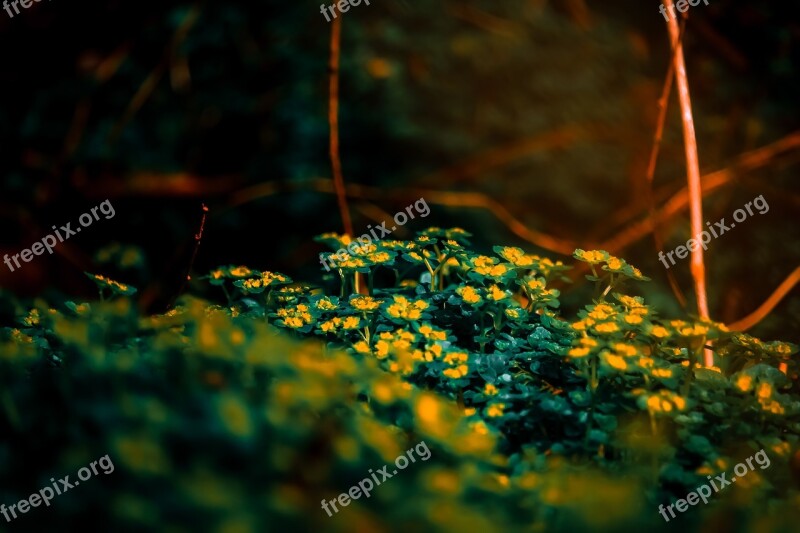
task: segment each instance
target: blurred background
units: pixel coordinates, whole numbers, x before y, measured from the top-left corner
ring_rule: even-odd
[[[34,4],[13,17],[0,10],[2,50],[0,126],[0,254],[17,254],[51,231],[108,199],[117,212],[14,272],[0,265],[0,286],[24,297],[93,296],[95,288],[82,271],[100,272],[139,287],[138,302],[147,311],[162,312],[176,297],[191,259],[204,203],[209,208],[202,241],[191,269],[195,277],[223,263],[285,272],[297,280],[322,283],[315,234],[343,230],[333,191],[328,150],[328,65],[331,28],[315,1],[140,2],[58,0]],[[430,225],[465,227],[481,251],[503,243],[568,262],[572,248],[604,248],[637,266],[653,279],[640,290],[666,317],[682,313],[647,227],[647,166],[670,55],[666,26],[657,1],[517,0],[380,0],[349,9],[342,24],[340,98],[341,159],[356,235],[424,196],[432,213],[394,233],[399,239]],[[713,1],[690,8],[684,41],[702,172],[717,180],[704,198],[705,220],[716,221],[763,194],[770,212],[754,216],[710,244],[706,260],[712,318],[729,323],[748,315],[800,264],[800,142],[798,138],[800,25],[796,3]],[[677,101],[673,90],[653,186],[658,207],[686,187],[683,139]],[[767,339],[800,340],[800,291],[796,288],[750,333]],[[658,225],[668,251],[689,239],[688,211],[683,208]],[[565,314],[572,314],[590,295],[578,271],[575,284],[563,286]],[[688,259],[671,268],[694,313]]]

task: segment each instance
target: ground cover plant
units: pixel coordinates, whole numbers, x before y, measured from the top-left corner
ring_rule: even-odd
[[[110,531],[178,530],[188,527],[221,532],[298,530],[367,531],[422,530],[551,531],[602,530],[747,527],[767,531],[789,531],[797,523],[800,407],[796,376],[796,346],[729,331],[722,324],[685,317],[663,317],[636,293],[649,278],[624,260],[600,250],[575,250],[574,260],[588,266],[595,295],[576,316],[563,316],[554,282],[573,266],[502,245],[484,255],[473,250],[465,230],[429,228],[408,241],[388,240],[352,246],[352,254],[327,257],[337,268],[318,285],[296,282],[285,274],[240,266],[220,266],[198,281],[216,291],[211,301],[187,294],[167,313],[143,317],[130,302],[136,288],[96,273],[87,277],[98,286],[99,300],[52,306],[41,299],[27,305],[2,292],[0,312],[6,326],[0,334],[0,424],[4,435],[0,455],[6,464],[0,491],[3,502],[12,503],[106,453],[115,463],[114,473],[81,485],[45,508],[32,509],[8,527],[45,531],[59,523],[92,523]],[[657,510],[763,448],[770,461],[769,469],[755,469],[730,488],[667,524]],[[430,461],[413,465],[329,518],[320,506],[421,440],[431,448]],[[317,238],[335,250],[352,244],[348,236],[327,233]],[[715,367],[701,366],[704,350],[713,350]]]

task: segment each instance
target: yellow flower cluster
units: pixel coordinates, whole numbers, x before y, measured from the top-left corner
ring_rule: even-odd
[[[669,323],[679,335],[685,337],[695,337],[704,336],[708,333],[709,329],[708,327],[700,324],[694,324],[680,320],[673,320]]]
[[[489,417],[498,417],[502,416],[504,412],[505,404],[501,403],[497,403],[489,406],[486,410],[486,415]]]
[[[355,316],[342,317],[335,317],[329,320],[320,323],[320,329],[326,333],[334,333],[338,330],[350,330],[357,329],[360,325],[360,318]]]
[[[470,259],[471,266],[473,271],[480,275],[490,277],[498,277],[502,276],[508,272],[508,268],[503,264],[497,264],[500,260],[487,256],[482,255]]]
[[[499,249],[498,254],[507,261],[518,267],[531,267],[534,263],[534,256],[527,255],[524,251],[516,247],[503,247]]]
[[[392,250],[413,250],[419,247],[413,242],[402,241],[394,240],[385,240],[380,242],[384,248]]]
[[[594,306],[592,310],[589,312],[588,316],[596,320],[605,320],[614,316],[616,312],[612,306],[605,304],[599,304]]]
[[[468,360],[468,354],[465,352],[450,352],[444,358],[444,362],[454,367],[446,369],[442,372],[447,378],[456,379],[466,376],[468,372],[468,365],[466,364]]]
[[[647,396],[646,404],[649,411],[653,413],[667,413],[674,410],[683,411],[686,407],[686,400],[679,395],[668,390],[661,390],[656,393]]]
[[[374,298],[367,296],[355,296],[350,299],[350,305],[358,310],[366,313],[373,312],[379,308],[383,301],[374,299]]]
[[[124,294],[132,291],[132,288],[125,284],[116,281],[104,276],[94,274],[90,276],[96,281],[108,288],[111,288],[113,291],[122,293]]]
[[[591,351],[591,349],[597,347],[598,345],[597,341],[589,337],[584,336],[579,339],[579,346],[573,347],[570,351],[569,349],[568,355],[573,358],[582,358],[588,356]]]
[[[498,301],[506,299],[510,296],[508,292],[503,290],[495,284],[488,287],[486,295],[487,299],[494,301]]]
[[[411,351],[412,345],[417,340],[417,336],[412,332],[401,328],[393,332],[381,332],[377,337],[374,348],[374,353],[377,359],[384,359],[388,357],[391,351],[402,351],[404,352]],[[419,350],[414,350],[414,359],[423,360],[423,353]],[[431,354],[429,361],[434,359]]]
[[[664,339],[670,335],[669,330],[662,326],[658,325],[653,325],[650,331],[651,335],[659,339]]]
[[[413,303],[403,296],[395,295],[393,298],[393,302],[388,305],[386,309],[387,314],[392,317],[410,320],[419,320],[422,316],[422,312],[430,306],[426,301],[419,299],[413,302]]]
[[[316,309],[323,311],[332,311],[337,309],[337,305],[328,297],[324,297],[316,301],[314,305]]]
[[[361,258],[351,256],[349,253],[341,252],[336,254],[332,253],[327,254],[323,254],[324,259],[330,263],[334,268],[341,269],[355,269],[367,266],[367,263]]]
[[[312,323],[314,319],[309,312],[309,307],[304,304],[298,304],[297,306],[286,308],[277,309],[277,315],[282,319],[284,324],[289,327],[295,329],[301,328],[307,324]]]
[[[372,253],[367,255],[367,259],[374,264],[378,265],[390,262],[392,260],[392,256],[387,252],[383,251]]]
[[[513,320],[519,320],[523,314],[523,310],[520,308],[507,308],[503,310],[507,317]]]
[[[579,260],[591,264],[598,264],[605,261],[609,256],[608,252],[597,250],[586,251],[579,249],[574,252],[574,257]]]
[[[744,392],[754,391],[757,398],[763,410],[776,414],[783,414],[785,410],[782,405],[773,398],[774,390],[773,386],[767,382],[760,382],[756,385],[752,376],[742,373],[738,377],[734,383],[735,387]]]
[[[423,324],[418,327],[417,332],[427,339],[435,341],[445,341],[447,338],[447,333],[444,331],[435,329],[431,326],[427,324]]]
[[[476,288],[469,286],[463,286],[456,289],[456,292],[466,303],[474,305],[480,303],[482,299],[482,297]]]
[[[624,371],[628,369],[628,365],[624,357],[608,352],[603,352],[602,358],[606,364],[617,370]]]

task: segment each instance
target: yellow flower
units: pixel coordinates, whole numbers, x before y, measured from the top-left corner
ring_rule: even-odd
[[[659,378],[671,378],[672,376],[672,370],[670,369],[655,369],[651,372],[653,376]]]
[[[423,300],[418,300],[412,303],[408,299],[402,296],[396,295],[395,294],[393,302],[386,309],[387,314],[395,318],[399,318],[411,320],[417,320],[423,317],[421,311],[428,308],[429,304]]]
[[[327,311],[331,311],[336,309],[336,305],[331,301],[327,298],[322,298],[315,303],[315,307],[320,310]]]
[[[618,326],[612,322],[607,323],[599,324],[595,326],[595,331],[602,333],[611,333],[615,332],[619,330]]]
[[[610,306],[605,304],[598,304],[594,308],[588,315],[590,317],[597,320],[603,320],[611,316],[615,313],[614,309]]]
[[[660,338],[664,338],[668,336],[669,336],[669,331],[667,329],[662,326],[657,325],[652,327],[651,334],[655,337]]]
[[[370,349],[369,346],[366,341],[361,340],[361,341],[356,342],[353,346],[354,349],[357,353],[366,354],[370,353]]]
[[[744,374],[739,376],[736,382],[736,387],[745,392],[750,391],[752,387],[752,377],[748,375]]]
[[[297,317],[289,317],[285,319],[284,318],[284,323],[288,326],[292,328],[300,328],[304,326],[304,323],[302,319]]]
[[[637,354],[637,349],[633,346],[623,343],[616,343],[613,348],[617,351],[618,355],[625,356],[633,356]]]
[[[515,247],[503,247],[498,252],[500,256],[516,266],[523,267],[531,266],[533,263],[533,258],[520,249]]]
[[[536,279],[531,279],[526,282],[526,286],[533,291],[542,290],[545,288],[545,284],[543,281]]]
[[[378,252],[370,254],[366,257],[374,263],[379,264],[385,263],[390,261],[392,257],[389,253],[385,252]]]
[[[784,408],[778,402],[774,401],[767,402],[763,402],[762,407],[766,410],[774,414],[784,414],[785,412]]]
[[[383,359],[387,357],[389,352],[389,344],[384,340],[378,340],[375,345],[376,350],[375,354],[378,359]]]
[[[247,277],[252,275],[253,271],[245,266],[240,266],[230,270],[230,274],[235,277]]]
[[[493,285],[489,287],[487,297],[495,301],[499,301],[508,297],[507,293],[501,289],[497,285]]]
[[[628,314],[624,316],[624,320],[629,324],[634,325],[642,323],[643,320],[641,316],[637,314]]]
[[[611,256],[607,261],[607,266],[608,270],[613,272],[617,272],[621,271],[624,267],[624,262],[618,258]]]
[[[489,432],[488,426],[481,420],[469,424],[472,431],[481,435],[487,435]]]
[[[480,275],[491,277],[499,277],[505,274],[508,270],[504,265],[500,264],[501,265],[496,264],[499,260],[486,256],[479,256],[472,259],[473,270]]]
[[[506,308],[504,312],[509,318],[514,319],[519,319],[521,315],[520,310],[521,309],[513,308]]]
[[[460,365],[457,367],[444,370],[443,373],[446,377],[449,377],[453,379],[457,379],[465,376],[468,372],[468,365]]]
[[[495,385],[488,383],[487,383],[484,389],[484,394],[490,396],[495,395],[499,392]]]
[[[505,406],[503,403],[499,403],[488,406],[486,413],[488,417],[497,417],[502,416]]]
[[[593,321],[589,322],[586,320],[582,320],[572,324],[573,329],[580,331],[584,331],[588,328],[586,327],[594,323]]]
[[[442,346],[438,344],[435,344],[428,349],[430,353],[431,353],[437,358],[441,357],[442,353]]]
[[[686,404],[685,400],[681,397],[676,395],[672,395],[671,399],[672,401],[679,410],[684,410],[686,405]]]
[[[350,299],[350,305],[356,309],[361,311],[368,312],[376,310],[383,302],[368,296],[355,296]]]
[[[627,364],[623,357],[617,355],[607,354],[606,353],[605,358],[606,363],[615,369],[623,371],[627,369]]]
[[[459,364],[467,362],[468,358],[468,354],[465,352],[450,352],[444,357],[444,362],[450,364]]]
[[[587,356],[590,352],[589,348],[583,347],[577,347],[571,349],[568,353],[569,356],[577,358],[581,358]]]
[[[490,275],[498,277],[501,276],[507,272],[507,268],[504,264],[500,264],[495,266],[490,270]]]
[[[475,304],[481,302],[482,298],[475,288],[468,286],[459,287],[456,291],[462,298],[466,303],[471,304]]]
[[[410,346],[410,345],[409,341],[402,339],[399,339],[392,341],[392,347],[393,347],[399,350],[407,350]]]
[[[243,286],[244,288],[249,289],[255,289],[260,288],[263,286],[263,282],[261,278],[257,279],[249,279],[244,281]]]
[[[757,391],[757,396],[762,399],[765,399],[770,397],[772,393],[772,386],[768,383],[763,382],[759,384]]]
[[[348,330],[358,328],[360,323],[360,319],[358,317],[351,316],[344,318],[342,325],[343,329]]]
[[[576,250],[574,257],[582,261],[592,264],[597,264],[605,260],[608,254],[602,251],[594,250],[590,251]]]
[[[649,368],[653,368],[655,363],[654,359],[649,357],[641,357],[638,361],[637,363],[640,367],[645,369]]]

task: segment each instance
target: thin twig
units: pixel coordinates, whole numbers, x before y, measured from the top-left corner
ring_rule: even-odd
[[[656,214],[656,207],[653,190],[654,177],[666,120],[668,105],[675,69],[674,56],[670,61],[661,96],[658,103],[659,113],[647,170],[646,178],[647,184],[645,189],[650,217],[653,222],[652,231],[656,252],[663,250],[663,242]],[[666,274],[672,291],[682,308],[686,309],[686,299],[672,271],[667,270]],[[682,42],[686,24],[684,19],[680,27],[679,42]],[[673,49],[673,55],[677,49]]]
[[[800,265],[782,282],[768,299],[751,314],[735,322],[728,325],[728,328],[733,331],[745,331],[754,326],[766,317],[789,292],[792,288],[800,282]]]
[[[689,195],[690,201],[691,227],[692,235],[699,236],[703,230],[702,193],[701,180],[697,144],[692,112],[689,88],[682,46],[678,24],[674,17],[668,17],[668,27],[674,54],[675,75],[682,115]],[[702,247],[698,247],[691,253],[691,271],[694,281],[698,312],[702,320],[709,318],[703,251]],[[713,366],[713,354],[707,350],[705,354],[705,366]],[[667,11],[674,12],[674,5],[673,0],[666,0],[665,5]]]
[[[353,230],[345,190],[339,151],[339,128],[338,119],[339,97],[339,74],[341,30],[341,21],[343,14],[341,13],[333,19],[330,46],[329,79],[329,121],[330,135],[329,152],[332,169],[333,180],[345,234],[352,236]]]
[[[173,300],[171,307],[173,307],[175,302],[180,295],[184,292],[186,285],[191,279],[190,273],[195,261],[201,242],[207,217],[208,213],[208,207],[204,204],[202,204],[202,215],[199,230],[194,236],[195,243],[191,258],[186,270],[186,275],[185,275],[180,289]]]

